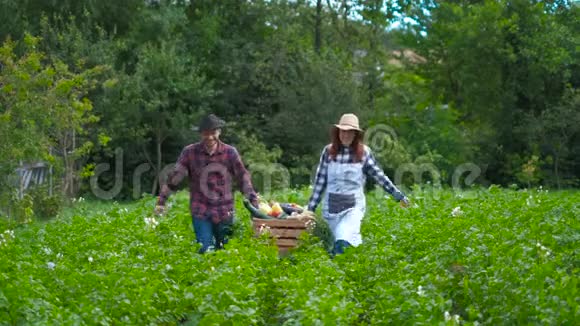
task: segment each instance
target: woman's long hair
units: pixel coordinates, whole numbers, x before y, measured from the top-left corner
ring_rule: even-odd
[[[355,154],[353,158],[354,162],[361,162],[364,154],[363,131],[355,131],[355,136],[350,146],[351,152]],[[336,160],[339,149],[342,145],[339,136],[339,128],[334,126],[331,130],[331,146],[329,152],[331,160]]]

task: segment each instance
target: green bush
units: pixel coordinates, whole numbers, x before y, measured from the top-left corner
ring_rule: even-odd
[[[54,217],[62,210],[64,203],[64,199],[59,191],[54,191],[51,195],[47,186],[41,185],[32,188],[29,192],[33,202],[33,207],[34,215],[39,218],[50,218]]]
[[[580,306],[578,300],[580,257],[579,192],[548,192],[544,190],[507,190],[493,187],[468,192],[416,188],[411,195],[413,206],[404,211],[395,201],[371,194],[367,198],[367,213],[362,226],[364,244],[332,259],[318,242],[306,236],[302,246],[282,259],[266,238],[254,238],[248,213],[238,199],[236,234],[225,250],[203,255],[198,255],[188,207],[187,193],[178,193],[169,200],[169,214],[152,222],[153,196],[128,205],[83,202],[50,223],[33,223],[16,227],[0,222],[0,325],[34,324],[213,325],[391,325],[414,324],[437,325],[508,325],[519,324],[542,325],[571,325],[579,318]],[[309,196],[307,190],[275,194],[277,199],[301,202]]]

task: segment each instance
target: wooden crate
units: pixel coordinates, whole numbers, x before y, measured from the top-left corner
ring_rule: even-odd
[[[254,233],[258,236],[261,232],[260,230],[265,227],[269,227],[269,233],[276,238],[276,243],[280,254],[286,254],[288,250],[297,246],[300,235],[307,230],[307,223],[310,219],[301,219],[303,220],[295,219],[277,220],[275,219],[269,220],[254,218],[252,218],[253,223]]]

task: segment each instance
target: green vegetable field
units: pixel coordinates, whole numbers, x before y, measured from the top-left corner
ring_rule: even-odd
[[[305,236],[302,245],[289,256],[280,258],[266,236],[254,239],[248,214],[238,197],[236,233],[226,250],[199,256],[187,206],[187,192],[171,197],[168,216],[151,218],[154,200],[151,196],[133,204],[109,204],[80,201],[52,221],[18,226],[2,218],[0,224],[0,325],[516,325],[570,325],[580,318],[580,192],[550,192],[540,189],[515,191],[493,187],[457,193],[449,190],[415,189],[411,195],[412,207],[404,210],[381,192],[367,194],[368,209],[362,228],[365,244],[332,259],[314,237]],[[308,190],[277,194],[279,200],[306,201]]]

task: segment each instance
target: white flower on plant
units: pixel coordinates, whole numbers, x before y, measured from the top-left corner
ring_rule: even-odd
[[[94,260],[92,256],[89,256],[88,259],[88,260],[91,264]]]
[[[259,230],[259,234],[269,233],[271,229],[270,227],[264,224],[262,224],[261,226],[260,224]]]
[[[12,230],[6,230],[5,233],[7,233],[9,235],[14,239],[15,237],[14,231]]]
[[[452,216],[455,217],[459,216],[463,214],[463,211],[462,211],[460,206],[458,206],[454,208],[451,213]]]
[[[444,317],[445,321],[449,321],[451,320],[451,316],[449,312],[447,311],[444,312]]]
[[[452,321],[459,324],[460,322],[460,316],[456,314],[452,315],[447,311],[445,311],[444,316],[446,322],[448,322]]]
[[[51,270],[53,270],[56,266],[56,264],[52,262],[48,262],[47,264],[47,268]]]
[[[183,236],[178,236],[178,235],[174,233],[173,235],[175,239],[179,240],[183,240]]]
[[[62,253],[58,253],[56,256],[57,259],[61,259],[63,257]]]
[[[536,203],[534,203],[534,199],[532,195],[530,195],[526,200],[526,205],[528,206],[532,206]]]
[[[153,217],[149,217],[151,218],[145,217],[144,220],[147,226],[148,226],[154,229],[159,225],[159,222]]]
[[[43,247],[43,250],[46,255],[50,255],[52,254],[52,250],[51,249],[47,247]]]
[[[422,286],[418,286],[417,294],[420,296],[425,296],[425,292]]]
[[[168,264],[166,266],[166,270],[168,271],[172,270],[172,266]]]
[[[143,255],[139,255],[136,257],[140,260],[142,260],[144,258]]]
[[[9,239],[11,238],[13,239],[15,238],[14,231],[12,230],[6,230],[2,233],[0,233],[0,245],[5,245],[7,244]]]
[[[310,231],[314,230],[316,226],[316,222],[313,220],[309,220],[307,221],[306,221],[305,225],[307,230]]]
[[[540,242],[537,242],[536,247],[538,247],[546,256],[550,256],[551,255],[551,251],[547,247],[543,246]]]
[[[539,242],[537,242],[536,246],[541,250],[545,251],[548,250],[548,249]]]

